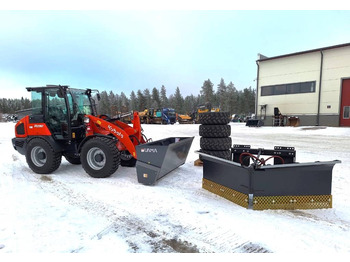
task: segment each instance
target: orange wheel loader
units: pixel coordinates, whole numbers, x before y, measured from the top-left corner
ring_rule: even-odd
[[[118,118],[114,119],[104,115],[97,116],[95,102],[91,94],[93,90],[72,89],[68,86],[54,85],[48,85],[41,87],[26,87],[32,96],[32,104],[31,113],[18,121],[15,127],[15,136],[12,140],[14,148],[20,153],[24,155],[29,166],[34,172],[41,174],[48,174],[53,172],[60,166],[63,155],[71,164],[81,164],[86,172],[91,176],[97,178],[109,177],[118,169],[119,165],[126,166],[135,166],[137,157],[135,146],[148,142],[142,131],[138,112],[133,112],[132,126],[122,122]]]

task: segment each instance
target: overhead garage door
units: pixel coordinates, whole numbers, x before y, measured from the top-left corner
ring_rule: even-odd
[[[340,126],[350,126],[350,79],[346,79],[342,81],[342,88],[341,101],[340,120]]]

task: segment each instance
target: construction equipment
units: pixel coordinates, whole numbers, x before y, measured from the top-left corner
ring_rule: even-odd
[[[185,163],[186,159],[194,137],[169,137],[169,138],[138,145],[136,146],[137,154],[139,157],[136,166],[137,172],[138,182],[147,185],[154,185],[156,181],[163,177],[176,168]]]
[[[192,117],[187,114],[176,114],[176,118],[180,125],[181,124],[193,124],[194,122]]]
[[[163,109],[159,109],[158,112],[161,112],[161,123],[164,124],[174,124],[176,121],[176,114],[175,109],[171,108],[161,108]]]
[[[203,105],[198,106],[197,110],[194,114],[194,121],[197,125],[200,121],[199,120],[199,115],[203,113],[214,112],[220,112],[220,108],[218,107],[212,107],[211,103],[207,102]]]
[[[94,90],[88,89],[84,90],[68,88],[70,86],[52,85],[41,87],[30,87],[26,89],[32,93],[32,113],[19,120],[15,127],[15,133],[16,137],[12,139],[13,147],[20,153],[26,156],[26,160],[30,168],[35,172],[41,174],[51,173],[59,167],[63,156],[72,164],[82,164],[83,168],[90,176],[98,178],[107,177],[114,173],[120,165],[125,166],[135,166],[137,157],[135,146],[149,142],[142,132],[138,112],[133,112],[132,127],[118,119],[112,119],[105,115],[96,116],[95,102],[91,95]]]
[[[174,124],[176,121],[176,114],[174,109],[170,108],[160,108],[155,110],[154,108],[149,108],[139,113],[141,123],[154,124]]]
[[[139,114],[140,120],[142,124],[144,123],[149,124],[153,123],[154,118],[156,117],[154,108],[150,108],[148,109],[143,110],[145,111],[139,112]]]
[[[261,148],[254,149],[247,145],[234,145],[231,149],[231,159],[225,159],[214,156],[198,151],[203,161],[203,188],[213,193],[223,197],[237,204],[246,208],[251,208],[255,210],[272,209],[307,209],[330,208],[332,207],[331,185],[332,181],[332,170],[335,164],[342,162],[338,160],[330,161],[320,161],[305,163],[301,163],[295,162],[296,152],[293,147],[283,147],[277,146],[270,150]]]

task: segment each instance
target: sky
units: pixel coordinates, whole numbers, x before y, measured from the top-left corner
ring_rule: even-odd
[[[123,91],[128,97],[131,91],[159,88],[164,84],[168,96],[175,93],[175,88],[179,87],[182,95],[198,95],[205,80],[210,79],[216,89],[222,77],[226,84],[232,82],[238,90],[250,87],[255,88],[257,68],[256,63],[258,52],[269,57],[346,43],[350,43],[350,11],[324,10],[213,10],[188,10],[184,8],[170,9],[144,8],[137,9],[127,8],[106,10],[82,10],[0,10],[0,87],[1,91],[0,98],[10,98],[31,97],[24,87],[51,84],[67,85],[77,88],[90,88],[119,94]]]

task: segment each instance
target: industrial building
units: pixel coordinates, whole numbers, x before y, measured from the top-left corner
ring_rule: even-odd
[[[257,61],[257,81],[256,114],[259,120],[263,120],[265,125],[271,125],[280,126],[284,125],[321,126],[350,126],[350,43],[343,44],[272,57],[267,57],[260,54]]]

